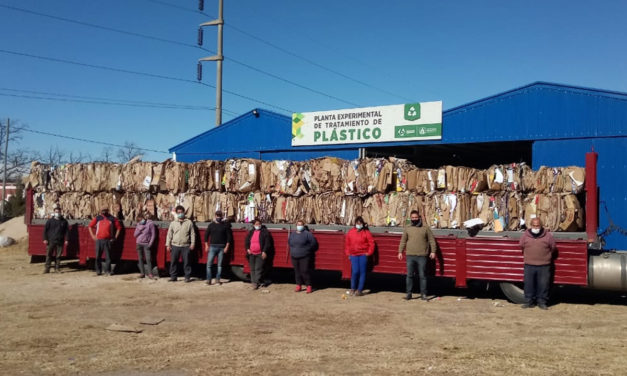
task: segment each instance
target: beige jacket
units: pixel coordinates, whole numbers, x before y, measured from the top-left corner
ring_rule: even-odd
[[[184,247],[189,246],[192,250],[195,246],[195,236],[194,227],[192,221],[188,219],[182,221],[176,220],[171,222],[168,231],[166,241],[166,247],[176,246],[179,247]]]
[[[422,226],[418,227],[414,226],[406,226],[402,235],[399,247],[399,254],[405,250],[407,255],[421,256],[425,256],[429,254],[429,251],[435,253],[437,249],[437,245],[431,229],[426,226]]]

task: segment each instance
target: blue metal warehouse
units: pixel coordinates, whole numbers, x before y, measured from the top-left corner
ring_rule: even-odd
[[[291,118],[271,111],[256,109],[175,146],[170,149],[178,161],[192,162],[205,159],[252,158],[267,160],[282,159],[301,160],[325,156],[334,156],[347,159],[357,158],[362,150],[364,156],[387,156],[392,155],[409,159],[420,167],[437,167],[448,164],[485,168],[492,164],[525,161],[535,169],[542,165],[554,166],[585,165],[585,153],[593,149],[599,153],[598,166],[598,183],[600,191],[599,225],[601,232],[605,232],[608,249],[627,249],[627,235],[622,229],[627,228],[627,93],[623,93],[542,82],[538,82],[443,111],[442,140],[297,147],[291,147]]]

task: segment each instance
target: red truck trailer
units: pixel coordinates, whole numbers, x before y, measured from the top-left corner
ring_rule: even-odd
[[[439,250],[431,271],[434,276],[453,278],[457,287],[467,287],[468,280],[490,281],[499,283],[504,294],[512,301],[518,303],[524,299],[521,283],[523,279],[523,258],[517,242],[522,232],[480,232],[471,236],[468,231],[456,229],[435,229],[435,234]],[[604,252],[601,248],[601,241],[597,238],[598,218],[598,199],[596,173],[597,153],[591,152],[586,155],[585,207],[586,211],[586,232],[555,232],[558,253],[555,263],[554,283],[558,284],[584,286],[601,289],[627,290],[627,254],[619,252]],[[340,271],[345,279],[350,276],[350,263],[344,255],[344,237],[349,228],[345,226],[322,226],[314,225],[309,228],[319,241],[319,248],[314,263],[317,270]],[[397,254],[402,228],[397,227],[371,227],[376,244],[372,271],[376,273],[406,274],[406,261],[398,261]],[[70,258],[78,258],[80,264],[85,265],[88,260],[95,258],[95,246],[87,228],[87,221],[71,221],[70,241],[64,255]],[[234,246],[226,260],[235,276],[245,279],[248,268],[244,246],[244,239],[251,224],[233,223]],[[43,241],[44,219],[33,219],[33,191],[27,191],[27,211],[25,217],[29,235],[28,253],[34,258],[44,256],[46,251]],[[275,247],[273,267],[292,268],[287,241],[290,231],[296,230],[291,224],[266,224],[273,236]],[[124,222],[125,229],[112,251],[112,259],[124,261],[137,261],[133,234],[134,222]],[[158,268],[163,271],[170,260],[165,244],[168,222],[156,222],[159,229],[155,260]],[[207,223],[196,223],[199,231],[195,251],[199,263],[207,263],[207,255],[201,248]]]

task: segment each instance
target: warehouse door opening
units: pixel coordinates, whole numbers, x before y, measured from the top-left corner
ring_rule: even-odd
[[[524,162],[531,167],[532,160],[532,141],[519,141],[517,142],[475,143],[469,144],[424,145],[410,146],[378,147],[370,147],[365,149],[365,157],[375,158],[380,157],[394,157],[406,159],[419,168],[438,168],[445,165],[461,166],[484,169],[496,164],[519,163]]]

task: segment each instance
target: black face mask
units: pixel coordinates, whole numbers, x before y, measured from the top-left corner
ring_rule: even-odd
[[[221,222],[223,220],[222,217],[216,217],[215,221],[216,219],[216,222],[220,223],[218,222]]]
[[[422,220],[420,219],[416,220],[411,220],[412,225],[418,227],[420,227],[422,224]]]

